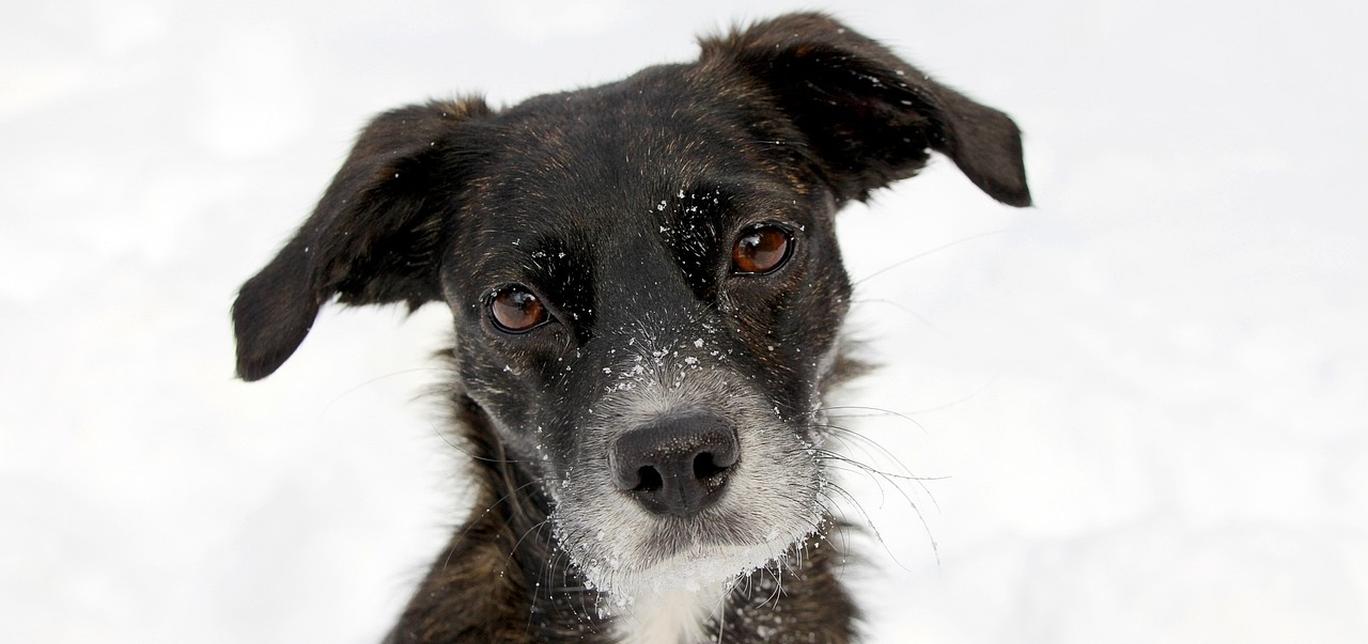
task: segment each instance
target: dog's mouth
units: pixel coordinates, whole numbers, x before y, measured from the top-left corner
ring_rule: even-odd
[[[676,560],[684,561],[707,560],[726,556],[730,551],[754,548],[782,548],[792,536],[777,530],[755,531],[754,525],[746,525],[736,517],[716,512],[716,516],[677,519],[673,517],[660,521],[642,532],[637,565],[643,568],[666,566]]]
[[[689,514],[655,513],[633,496],[640,493],[598,486],[598,494],[566,490],[552,516],[559,545],[592,586],[613,595],[635,595],[648,591],[691,590],[723,586],[786,556],[798,542],[825,529],[821,500],[821,471],[814,459],[795,456],[804,450],[785,450],[780,446],[770,445],[755,450],[726,473],[728,482],[705,508]]]
[[[573,526],[561,530],[561,543],[590,586],[615,595],[632,596],[647,592],[662,592],[674,590],[694,590],[711,587],[722,588],[756,570],[785,557],[795,545],[821,529],[821,522],[812,519],[773,526],[766,530],[755,530],[756,526],[721,527],[696,520],[666,522],[639,530],[634,539],[624,544],[598,538],[578,539]]]

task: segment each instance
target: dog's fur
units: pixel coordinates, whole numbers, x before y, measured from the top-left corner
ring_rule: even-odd
[[[848,641],[854,634],[855,609],[833,574],[841,556],[832,545],[821,395],[854,369],[841,356],[838,335],[851,292],[834,237],[834,216],[843,204],[920,170],[933,149],[951,158],[971,181],[998,201],[1021,207],[1029,203],[1018,130],[1009,118],[930,79],[881,46],[822,14],[791,14],[705,40],[697,62],[651,67],[617,83],[534,98],[498,111],[475,97],[413,105],[381,114],[366,128],[309,220],[269,264],[243,286],[233,309],[240,377],[252,381],[274,373],[304,339],[322,305],[335,298],[345,304],[446,302],[455,317],[451,403],[479,485],[474,510],[439,557],[389,637],[390,642],[615,640]],[[740,456],[718,501],[687,517],[652,515],[612,485],[608,452],[624,432],[682,412],[705,412],[734,429]],[[788,261],[769,275],[732,274],[731,245],[749,225],[780,224],[793,235]],[[551,321],[525,334],[507,334],[489,320],[490,295],[509,283],[527,287],[551,311]]]

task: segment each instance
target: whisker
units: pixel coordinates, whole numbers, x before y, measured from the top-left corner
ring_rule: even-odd
[[[865,519],[865,523],[874,534],[876,538],[885,551],[896,564],[905,571],[911,572],[894,554],[886,541],[868,513],[864,509],[862,505],[850,493],[840,486],[834,483],[829,482],[827,488],[834,490],[839,493],[856,508]]]
[[[824,424],[815,424],[814,427],[819,427],[827,431],[822,432],[822,440],[831,439],[838,441],[844,448],[855,449],[871,460],[875,458],[875,453],[870,451],[869,447],[871,446],[877,449],[881,449],[880,445],[876,442],[863,436],[858,433],[839,426]],[[889,454],[884,454],[896,461],[897,459]],[[899,466],[903,465],[899,462]]]
[[[384,374],[362,382],[343,391],[327,402],[320,410],[318,415],[320,418],[324,416],[334,404],[349,395],[366,387],[386,379],[411,373],[426,371],[445,372],[445,369],[436,367],[413,367]]]
[[[916,426],[924,432],[927,432],[927,428],[918,421],[905,413],[876,407],[851,405],[845,405],[841,406],[824,406],[815,408],[807,413],[810,415],[814,415],[831,411],[846,410],[860,410],[878,412],[880,413],[875,415],[886,415],[898,417],[911,423]]]
[[[968,242],[1008,232],[1008,229],[999,229],[965,237],[916,254],[887,266],[852,282],[852,287],[859,285],[875,277],[919,259]]]
[[[882,477],[901,494],[916,515],[930,543],[937,565],[940,565],[939,546],[921,509],[906,491],[891,478],[898,475],[891,475],[844,456],[830,453],[829,459],[853,465],[872,474]],[[927,480],[939,480],[934,479],[911,477],[898,477],[917,481],[939,510],[939,506],[922,481]],[[882,504],[883,485],[876,483],[880,490]]]
[[[461,454],[477,461],[499,464],[525,463],[529,461],[514,459],[500,458],[496,459],[477,455],[457,445],[450,440],[447,433],[441,431],[433,424],[429,422],[429,425],[435,435],[444,442],[447,446]]]
[[[886,477],[914,481],[931,481],[948,480],[951,476],[920,476],[909,474],[901,474],[884,471],[836,452],[821,448],[811,447],[782,452],[783,455],[790,455],[801,454],[810,456],[816,461],[826,460],[843,462],[852,464],[866,471]]]
[[[506,571],[512,562],[514,556],[524,540],[535,530],[539,532],[540,528],[547,524],[550,519],[548,518],[529,527],[515,543],[507,555],[504,566],[504,571]]]
[[[907,476],[915,476],[907,466],[892,452],[870,437],[846,427],[828,423],[815,425],[837,432],[833,437],[847,444],[849,439],[857,439],[877,449],[880,453],[899,467]],[[869,453],[861,444],[861,452]]]
[[[949,335],[945,331],[936,325],[923,315],[907,307],[896,301],[882,298],[853,298],[849,301],[852,305],[867,304],[884,304],[898,309],[916,320],[939,335],[944,337]]]
[[[472,513],[463,530],[454,537],[447,551],[441,570],[445,570],[449,564],[451,558],[465,536],[470,530],[480,523],[479,519],[476,515]],[[491,511],[496,507],[523,489],[533,484],[531,481],[516,488],[498,499],[482,510],[479,516],[481,517]]]
[[[845,427],[832,424],[818,424],[817,426],[842,432],[844,436],[836,436],[839,441],[845,436],[861,439],[876,447],[886,456],[902,469],[905,475],[882,471],[877,469],[873,470],[883,476],[915,481],[930,500],[937,511],[941,510],[938,502],[930,490],[925,484],[926,481],[946,480],[949,476],[938,476],[934,477],[914,475],[910,469],[895,455],[873,439]],[[849,460],[849,458],[834,452],[826,451],[824,456],[834,457]],[[859,467],[866,468],[872,467],[867,464],[859,463]]]

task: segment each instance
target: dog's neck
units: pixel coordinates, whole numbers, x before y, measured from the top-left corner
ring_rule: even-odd
[[[614,619],[615,631],[621,641],[645,644],[677,644],[681,642],[706,642],[708,626],[720,622],[729,588],[720,586],[686,590],[651,592],[635,597],[629,605],[615,612]]]
[[[804,641],[841,642],[850,640],[854,609],[834,574],[841,558],[830,541],[816,537],[802,549],[803,557],[790,557],[784,565],[758,570],[711,602],[704,591],[689,597],[651,597],[636,599],[624,610],[614,610],[611,599],[590,588],[557,545],[548,518],[551,506],[525,468],[507,454],[482,410],[466,396],[457,393],[457,424],[469,449],[477,495],[471,513],[433,565],[386,641],[392,643],[479,641],[522,642],[681,642],[710,641],[740,643],[786,640],[785,634],[801,635]]]

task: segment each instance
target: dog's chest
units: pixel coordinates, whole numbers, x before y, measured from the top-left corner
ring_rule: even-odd
[[[616,620],[617,632],[621,642],[628,644],[691,644],[704,641],[708,620],[721,610],[723,593],[715,591],[670,591],[648,594],[637,598]]]

